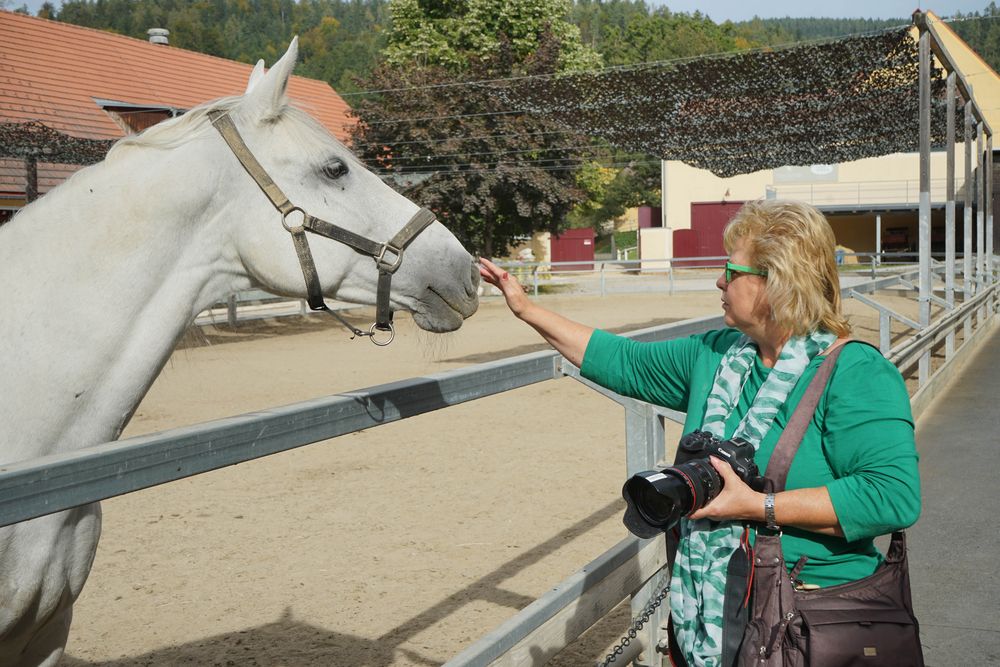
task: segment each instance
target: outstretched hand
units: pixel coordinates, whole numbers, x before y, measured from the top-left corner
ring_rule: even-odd
[[[518,317],[532,304],[525,294],[525,289],[516,278],[487,259],[479,258],[479,271],[482,278],[488,283],[500,289],[510,310]]]

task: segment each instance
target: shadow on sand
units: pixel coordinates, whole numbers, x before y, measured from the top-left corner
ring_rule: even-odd
[[[476,581],[444,598],[378,638],[370,639],[331,631],[295,619],[291,610],[287,608],[277,621],[248,629],[201,639],[182,645],[162,648],[146,654],[129,656],[107,661],[93,662],[73,657],[71,645],[60,667],[172,667],[178,665],[201,665],[215,667],[310,667],[317,666],[386,667],[390,665],[440,665],[452,656],[426,656],[402,645],[434,625],[478,600],[510,608],[513,613],[533,602],[533,597],[507,590],[501,585],[522,571],[557,551],[565,544],[624,511],[624,501],[615,501],[554,535],[544,542],[522,553]],[[456,638],[454,654],[494,628],[485,626],[473,636]],[[622,625],[604,631],[607,636],[621,631]],[[594,649],[598,651],[609,642],[602,638]]]

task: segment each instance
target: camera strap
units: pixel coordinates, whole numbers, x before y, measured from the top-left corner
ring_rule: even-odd
[[[780,437],[768,462],[765,472],[765,491],[773,493],[784,491],[790,466],[814,414],[841,352],[849,343],[857,343],[876,347],[866,342],[852,339],[830,347],[823,361],[792,414]]]

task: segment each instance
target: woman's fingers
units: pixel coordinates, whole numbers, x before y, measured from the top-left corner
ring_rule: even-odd
[[[752,518],[748,514],[748,510],[757,494],[741,479],[727,462],[715,456],[709,456],[709,462],[722,478],[723,488],[719,495],[699,510],[690,515],[690,519],[698,519],[707,518],[715,520],[726,520]]]
[[[523,292],[524,289],[517,280],[506,271],[489,260],[484,258],[480,258],[480,275],[488,282],[500,288],[504,293],[513,292]]]
[[[525,290],[516,278],[486,258],[480,258],[479,263],[480,274],[486,282],[500,289],[510,309],[517,315],[523,312],[530,304],[525,294]]]
[[[486,258],[480,258],[479,264],[480,275],[490,283],[499,287],[502,280],[509,279],[509,274]]]

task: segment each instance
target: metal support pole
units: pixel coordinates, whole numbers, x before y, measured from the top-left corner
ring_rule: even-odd
[[[994,250],[993,203],[993,154],[992,135],[988,135],[986,142],[985,173],[986,182],[985,193],[986,202],[985,209],[986,223],[985,246],[986,282],[991,285],[994,280],[993,262]]]
[[[977,292],[982,289],[984,282],[985,222],[985,171],[984,148],[984,132],[983,125],[980,121],[977,125],[977,132],[976,147],[977,151],[976,182],[977,201],[976,212],[976,272]]]
[[[980,121],[977,127],[977,206],[976,221],[977,227],[976,234],[977,238],[976,271],[977,294],[986,288],[985,271],[985,225],[986,203],[986,170],[985,147],[985,132],[984,123]],[[986,306],[977,309],[977,322],[979,326],[984,326],[986,315]]]
[[[663,418],[656,414],[651,404],[635,402],[625,405],[626,419],[626,478],[645,470],[654,469],[662,453],[665,435]],[[641,631],[645,636],[640,640],[646,648],[632,664],[644,666],[659,665],[655,649],[659,641],[661,621],[666,619],[658,607],[656,616],[651,619]],[[654,590],[657,580],[655,576],[641,588],[630,601],[632,617],[640,615],[651,597],[660,591]]]
[[[973,253],[972,249],[973,229],[972,225],[974,184],[972,166],[972,138],[973,126],[972,103],[971,99],[965,101],[964,108],[965,115],[964,132],[965,162],[964,197],[963,208],[963,292],[965,301],[974,294],[974,284],[972,280],[973,271],[972,262]]]
[[[875,248],[876,256],[874,259],[874,264],[880,264],[881,262],[882,245],[881,236],[881,214],[876,214],[875,221]]]
[[[972,280],[972,239],[973,235],[972,218],[973,198],[972,155],[972,137],[973,117],[972,110],[973,102],[971,97],[965,101],[964,108],[965,121],[964,126],[965,168],[963,217],[964,221],[963,232],[963,302],[968,301],[974,293],[974,284]],[[972,331],[971,319],[966,317],[963,330],[963,345],[970,339]]]
[[[949,309],[954,308],[955,250],[955,138],[956,76],[955,72],[950,72],[947,78],[947,109],[946,126],[947,130],[946,189],[945,278],[945,299]],[[954,333],[949,333],[946,338],[946,359],[950,359],[954,351]]]
[[[235,294],[233,294],[228,297],[227,306],[227,322],[230,328],[236,328],[238,319],[237,312],[237,298]]]
[[[885,311],[879,311],[879,348],[883,355],[887,356],[891,349],[891,317],[889,313]]]
[[[25,197],[26,203],[30,203],[38,198],[37,167],[37,157],[33,155],[24,158],[26,186],[25,189]]]
[[[930,256],[931,252],[930,243],[931,212],[930,207],[930,36],[925,27],[921,28],[919,43],[919,171],[920,191],[918,224],[919,248],[919,322],[922,328],[929,326],[931,285]],[[923,386],[929,377],[930,363],[930,350],[920,356],[918,375],[919,386]]]

